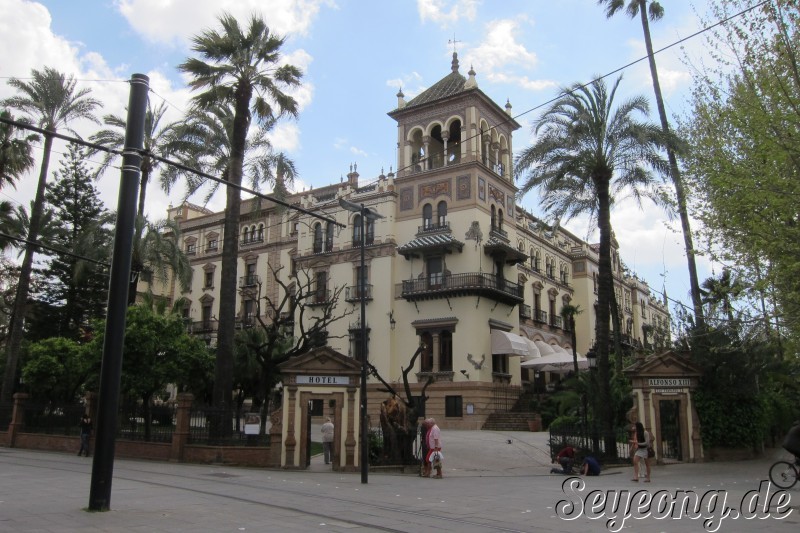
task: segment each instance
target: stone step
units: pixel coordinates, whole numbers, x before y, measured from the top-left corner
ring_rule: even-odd
[[[536,418],[536,413],[530,412],[506,412],[502,413],[493,413],[488,416],[486,421],[481,429],[487,430],[500,431],[529,431],[530,429],[528,422]]]

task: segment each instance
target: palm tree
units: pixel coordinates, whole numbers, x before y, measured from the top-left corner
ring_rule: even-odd
[[[38,139],[38,135],[30,135],[24,138],[18,136],[17,128],[10,124],[0,121],[0,188],[6,185],[13,185],[16,179],[33,166],[34,160],[31,154],[31,142]],[[13,121],[13,116],[6,109],[0,112],[0,118]]]
[[[153,158],[151,154],[170,154],[172,135],[177,123],[168,124],[163,127],[159,127],[162,120],[167,110],[167,104],[163,102],[154,108],[149,100],[145,117],[144,146],[145,153],[142,158],[140,187],[138,203],[137,216],[144,217],[144,211],[147,186],[153,173],[158,165],[158,161]],[[104,129],[91,136],[90,140],[102,146],[118,150],[123,149],[126,124],[126,119],[116,115],[108,115],[103,116],[103,121],[111,129]],[[98,170],[99,175],[116,158],[116,154],[108,152],[104,157],[102,166]]]
[[[598,295],[596,326],[599,389],[600,393],[596,403],[601,409],[606,435],[612,434],[614,421],[611,406],[609,350],[610,307],[613,295],[613,280],[611,258],[612,234],[610,212],[614,199],[627,192],[640,202],[642,197],[648,197],[660,203],[661,199],[652,170],[667,172],[667,164],[659,154],[665,138],[657,125],[636,121],[634,114],[648,115],[649,107],[645,98],[640,96],[623,102],[614,110],[614,97],[621,80],[620,76],[609,91],[604,81],[599,79],[590,85],[573,84],[534,122],[535,143],[524,150],[515,161],[517,178],[525,179],[520,189],[523,194],[538,187],[543,198],[542,207],[546,213],[565,220],[588,211],[592,218],[596,217],[600,231]]]
[[[670,135],[670,128],[661,91],[649,27],[648,17],[654,21],[661,20],[665,11],[658,0],[636,0],[628,0],[625,7],[626,0],[598,0],[598,4],[606,6],[606,15],[609,19],[624,7],[627,14],[632,18],[640,16],[649,62],[649,66],[662,130],[666,135]],[[702,330],[705,324],[705,320],[700,291],[691,229],[687,206],[686,194],[674,147],[668,144],[666,148],[668,157],[670,174],[674,186],[678,212],[681,222],[690,280],[690,289],[697,328]]]
[[[196,168],[215,175],[225,175],[230,164],[233,133],[234,112],[229,105],[219,104],[204,110],[195,110],[189,114],[183,123],[174,129],[171,147],[179,162],[190,168]],[[287,194],[287,186],[293,183],[297,175],[294,163],[284,154],[273,150],[268,134],[277,122],[274,118],[264,121],[260,128],[248,135],[244,152],[243,175],[248,177],[248,186],[256,190],[264,183],[272,184],[273,194],[282,200]],[[169,192],[181,177],[187,182],[186,196],[190,196],[207,186],[205,200],[206,204],[219,189],[220,183],[172,165],[162,173],[162,187]]]
[[[734,307],[731,300],[739,296],[742,290],[742,286],[739,279],[732,276],[730,269],[724,268],[718,277],[709,277],[701,284],[701,293],[703,297],[703,302],[709,305],[709,314],[715,316],[720,309],[728,319],[728,327],[733,327],[734,319]]]
[[[30,219],[30,229],[27,237],[29,241],[36,241],[39,235],[49,163],[54,138],[53,134],[73,120],[83,119],[98,122],[93,112],[100,105],[99,101],[89,96],[90,88],[76,90],[76,82],[73,76],[67,76],[50,67],[45,67],[40,71],[32,69],[30,82],[12,78],[7,83],[20,93],[4,100],[2,105],[18,110],[28,115],[31,121],[46,131],[41,165],[36,193]],[[22,340],[24,317],[28,296],[33,259],[35,248],[28,245],[21,267],[17,291],[9,329],[9,338],[6,347],[6,363],[0,395],[0,402],[9,402],[12,396],[16,374],[20,344]]]
[[[172,220],[163,220],[156,223],[150,223],[146,218],[138,216],[135,224],[131,265],[131,279],[128,294],[128,304],[132,305],[136,299],[141,272],[146,269],[152,272],[154,279],[165,282],[170,274],[176,279],[182,291],[189,291],[193,272],[188,257],[180,246],[180,231],[177,223]]]
[[[297,116],[298,103],[282,89],[299,85],[302,73],[298,68],[281,63],[280,49],[284,43],[284,38],[273,35],[261,17],[252,15],[246,28],[242,28],[232,15],[225,13],[220,18],[221,31],[207,30],[192,39],[194,49],[202,58],[189,58],[178,68],[194,78],[188,83],[192,89],[205,91],[192,98],[196,109],[208,109],[220,104],[230,105],[235,109],[230,141],[230,161],[226,167],[225,179],[234,186],[241,186],[248,132],[253,117],[259,122],[287,114]],[[223,233],[217,354],[213,400],[226,413],[231,413],[231,394],[233,375],[237,264],[238,258],[238,228],[240,215],[241,193],[236,187],[228,187]],[[228,423],[219,427],[224,437],[231,429]]]

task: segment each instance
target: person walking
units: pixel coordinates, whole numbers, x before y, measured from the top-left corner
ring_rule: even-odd
[[[326,422],[321,426],[324,461],[326,465],[331,463],[333,459],[333,451],[334,431],[335,429],[330,417],[326,417]]]
[[[428,420],[424,419],[420,425],[420,454],[422,467],[420,474],[421,477],[430,477],[431,471],[431,465],[428,459],[429,446],[428,445],[428,435],[429,429]]]
[[[651,469],[649,451],[653,443],[653,437],[651,433],[645,430],[641,422],[636,422],[634,438],[631,443],[634,448],[633,462],[634,474],[632,481],[637,482],[639,481],[641,467],[640,463],[644,461],[646,472],[645,482],[651,482]]]
[[[89,456],[89,446],[92,429],[92,421],[88,414],[84,413],[79,423],[80,429],[80,448],[77,455],[80,456],[85,453],[86,458]]]
[[[441,432],[434,418],[429,418],[427,422],[429,426],[428,435],[428,445],[429,449],[426,461],[431,464],[431,468],[436,470],[436,474],[432,478],[440,479],[443,477],[442,472],[442,455],[441,453],[442,449]]]

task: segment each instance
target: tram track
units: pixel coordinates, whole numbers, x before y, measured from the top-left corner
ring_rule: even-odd
[[[202,472],[200,466],[192,465],[187,469],[197,473],[175,473],[173,464],[169,474],[158,470],[157,463],[149,463],[132,460],[117,460],[113,479],[167,489],[192,493],[208,497],[251,505],[282,512],[290,512],[305,516],[319,518],[322,522],[389,532],[405,532],[409,529],[397,529],[353,518],[354,514],[368,516],[380,510],[381,521],[386,523],[386,515],[397,515],[397,522],[405,522],[412,516],[425,519],[429,524],[447,523],[449,528],[457,526],[473,530],[518,533],[526,531],[494,522],[490,523],[440,514],[405,500],[398,502],[403,508],[330,493],[340,487],[328,487],[323,491],[316,491],[317,487],[306,489],[287,486],[284,482],[288,476],[302,476],[304,472],[242,469],[235,467],[224,468],[225,474],[219,473],[220,467],[208,467],[218,472]],[[87,473],[85,465],[76,463],[74,467],[67,466],[63,458],[47,459],[47,452],[36,459],[13,457],[0,453],[0,463],[12,461],[16,466],[74,473]],[[329,507],[326,512],[316,512],[314,502],[338,502],[343,512],[332,514]],[[280,500],[288,498],[298,502],[297,504],[279,503],[269,499]],[[262,473],[267,476],[266,480],[254,481],[253,475]],[[278,478],[281,484],[270,487],[271,478]],[[263,498],[241,494],[247,492],[260,494]],[[213,482],[214,489],[208,488],[211,476],[216,476]]]

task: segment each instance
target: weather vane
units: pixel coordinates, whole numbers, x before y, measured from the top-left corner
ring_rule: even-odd
[[[461,42],[463,41],[460,41],[456,40],[455,34],[455,32],[452,40],[448,40],[448,44],[453,44],[453,50],[455,54],[456,52],[456,43]]]

